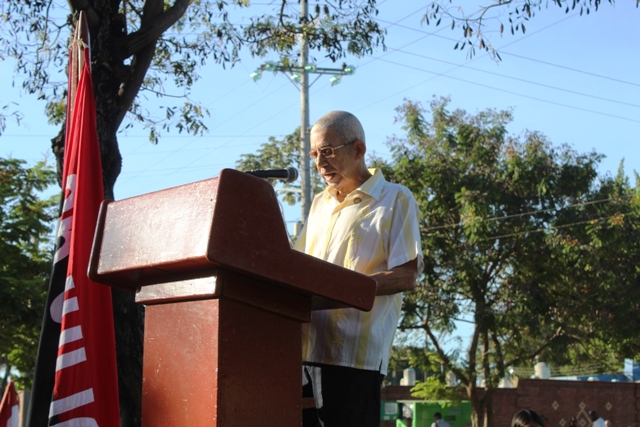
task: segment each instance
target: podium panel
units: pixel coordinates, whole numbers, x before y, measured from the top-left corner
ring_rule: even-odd
[[[301,423],[301,342],[300,323],[239,302],[223,299],[213,299],[170,304],[149,305],[146,309],[145,344],[143,367],[143,410],[142,421],[144,426],[239,427],[253,426],[298,427]]]

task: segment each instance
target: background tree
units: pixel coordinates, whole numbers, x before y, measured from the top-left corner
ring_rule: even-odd
[[[567,146],[555,147],[539,132],[525,132],[519,136],[510,136],[506,128],[512,117],[509,111],[486,110],[472,116],[461,110],[447,111],[447,100],[437,99],[431,103],[432,118],[428,121],[420,104],[408,101],[397,110],[408,136],[390,141],[393,157],[390,163],[378,161],[386,176],[409,187],[416,197],[421,213],[421,230],[426,268],[418,288],[405,296],[401,329],[422,331],[445,369],[453,372],[463,387],[473,407],[472,425],[492,426],[492,396],[509,367],[532,363],[535,357],[543,361],[575,359],[602,360],[611,354],[592,351],[597,347],[615,350],[618,357],[637,354],[640,342],[637,330],[639,292],[636,285],[639,275],[637,259],[638,219],[637,197],[622,176],[597,178],[596,167],[602,156],[596,153],[578,154]],[[475,325],[467,348],[457,348],[463,358],[456,364],[455,354],[445,346],[455,329],[455,320],[469,320]],[[485,391],[481,398],[478,388],[482,381]]]
[[[579,11],[580,15],[587,15],[598,10],[603,0],[498,0],[480,5],[475,3],[472,7],[468,2],[457,2],[453,0],[437,0],[428,3],[422,20],[428,25],[433,24],[438,27],[443,20],[450,21],[452,31],[457,28],[462,31],[462,36],[453,49],[466,50],[469,57],[473,57],[477,49],[486,51],[495,59],[501,60],[499,53],[492,44],[492,38],[497,32],[501,37],[505,30],[513,35],[520,33],[525,34],[527,30],[526,23],[542,10],[551,7],[561,11],[567,14],[573,11]],[[611,5],[615,5],[615,0],[607,0]],[[640,0],[636,0],[636,6],[640,5]]]
[[[267,10],[250,7],[249,0],[69,0],[68,5],[48,0],[17,0],[0,3],[0,57],[13,57],[16,61],[16,73],[26,91],[48,101],[46,110],[51,122],[63,125],[66,101],[66,79],[63,72],[67,63],[67,38],[80,10],[87,14],[91,39],[92,75],[96,100],[98,137],[101,153],[106,198],[114,199],[113,188],[121,169],[121,155],[118,147],[117,130],[138,122],[149,129],[151,141],[157,142],[161,132],[173,128],[193,134],[207,131],[203,119],[208,113],[191,96],[190,89],[198,77],[198,69],[209,60],[225,65],[237,62],[240,49],[246,47],[252,55],[263,55],[272,50],[279,51],[283,64],[293,64],[299,36],[305,36],[311,50],[317,50],[334,61],[348,54],[365,55],[383,42],[384,32],[373,19],[376,13],[375,0],[320,0],[307,18],[301,18],[299,11],[284,0],[273,2]],[[133,295],[113,289],[113,300],[120,388],[121,417],[123,426],[140,424],[142,340],[142,308],[135,305]],[[58,161],[59,175],[64,153],[64,128],[52,141],[53,151]],[[145,96],[161,97],[165,106],[152,113],[145,104]],[[237,20],[248,24],[233,25]]]
[[[637,312],[640,302],[639,270],[640,248],[637,243],[640,230],[639,190],[637,173],[635,188],[631,187],[621,164],[616,176],[601,180],[590,201],[576,213],[581,226],[571,228],[571,233],[564,233],[561,243],[560,262],[572,268],[565,271],[565,280],[577,288],[568,296],[590,301],[592,305],[589,310],[574,309],[574,327],[578,329],[574,334],[588,337],[584,345],[571,347],[569,362],[598,361],[606,368],[614,364],[619,366],[623,357],[637,357],[639,350],[640,317]],[[561,218],[558,227],[576,220]],[[569,299],[567,305],[579,305]]]
[[[20,387],[29,387],[32,380],[32,371],[35,361],[50,268],[53,244],[51,239],[55,210],[59,197],[55,196],[43,200],[41,193],[55,183],[55,173],[52,167],[41,161],[32,167],[25,167],[25,162],[20,160],[0,158],[0,251],[1,255],[0,260],[0,371],[4,371],[0,382],[0,389],[5,389],[9,375],[13,376],[14,382]]]
[[[282,141],[270,136],[268,142],[262,144],[257,153],[242,154],[236,163],[236,167],[242,171],[281,169],[300,164],[300,132],[298,127],[293,133],[285,136]],[[293,205],[300,202],[301,196],[301,186],[299,182],[287,183],[273,180],[273,185],[278,186],[277,191],[280,193],[281,199],[289,205]],[[315,167],[311,167],[311,173],[312,195],[322,191],[322,181]]]

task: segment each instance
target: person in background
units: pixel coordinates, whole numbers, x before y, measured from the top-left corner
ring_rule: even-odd
[[[588,414],[592,422],[592,427],[606,427],[605,422],[599,415],[596,410],[593,410],[588,412]]]
[[[516,412],[512,418],[511,427],[544,427],[545,424],[543,418],[536,412],[532,410],[524,409]]]
[[[605,423],[606,427],[613,427],[612,424],[613,423],[609,420],[605,420]]]
[[[412,290],[423,265],[417,203],[407,187],[385,181],[380,170],[368,169],[365,163],[366,145],[363,127],[355,115],[342,111],[332,111],[316,121],[310,132],[311,148],[310,155],[328,187],[314,198],[307,221],[295,244],[295,249],[340,266],[372,277],[377,283],[375,302],[371,311],[365,312],[353,308],[313,311],[310,323],[303,326],[303,396],[315,398],[316,408],[303,411],[303,426],[343,427],[375,427],[380,425],[381,385],[387,371],[389,355],[402,306],[402,292]],[[327,277],[327,286],[349,287],[349,283],[333,283]]]
[[[442,419],[442,416],[440,412],[436,412],[433,417],[434,419],[434,423],[432,423],[431,427],[450,427],[450,424]]]

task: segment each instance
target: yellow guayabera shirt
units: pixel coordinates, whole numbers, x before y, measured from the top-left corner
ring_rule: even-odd
[[[332,263],[367,275],[391,269],[418,258],[418,273],[423,269],[418,220],[418,209],[414,197],[406,187],[386,181],[379,170],[372,170],[373,175],[360,187],[349,194],[341,204],[328,189],[315,197],[305,226],[296,244],[295,249]],[[379,370],[386,375],[389,354],[401,309],[402,297],[400,293],[387,296],[377,296],[372,311],[364,312],[353,308],[315,311],[303,337],[303,360],[307,362],[329,364],[369,370]]]

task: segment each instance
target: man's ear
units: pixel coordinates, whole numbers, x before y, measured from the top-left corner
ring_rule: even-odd
[[[366,145],[363,141],[359,140],[358,140],[352,145],[354,145],[356,152],[357,160],[363,159],[366,153]]]

